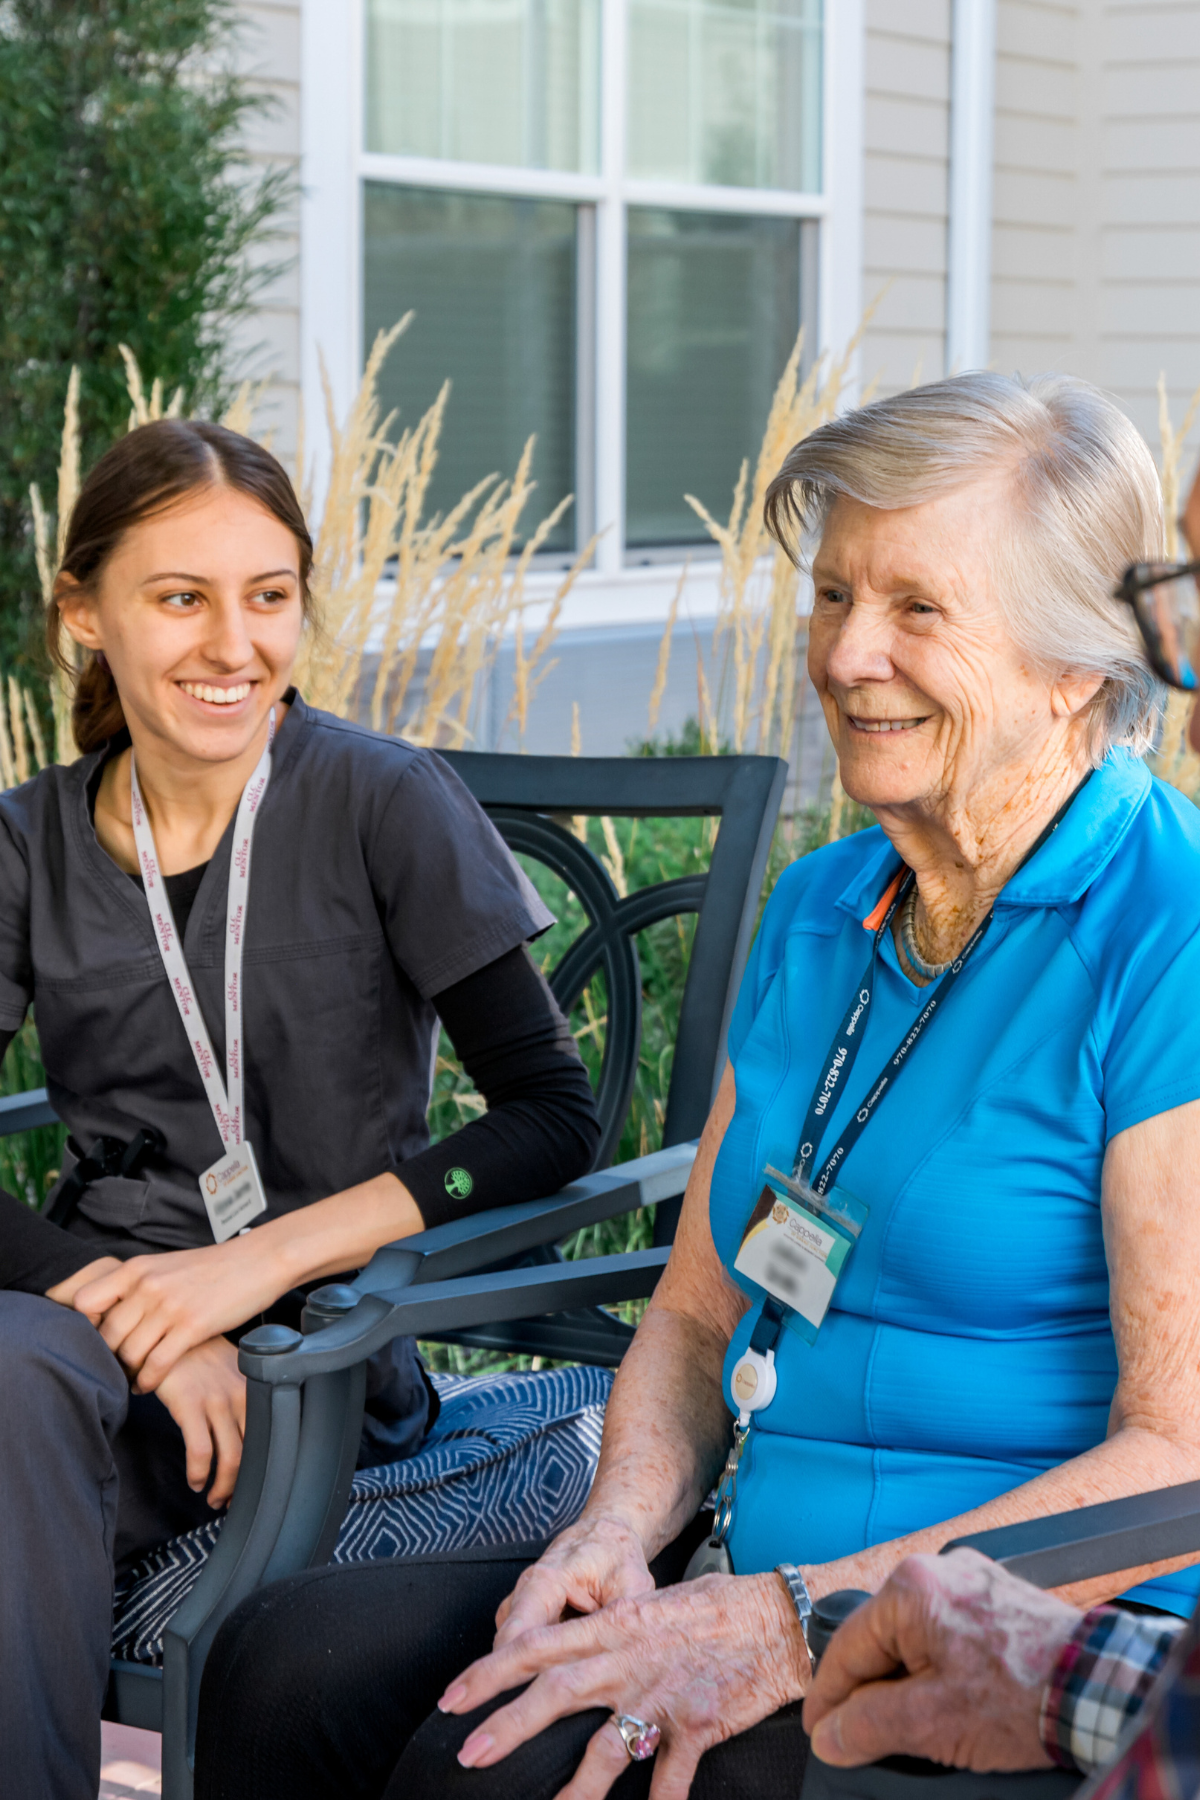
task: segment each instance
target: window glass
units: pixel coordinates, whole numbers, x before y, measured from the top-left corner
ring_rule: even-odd
[[[443,512],[490,472],[511,479],[528,435],[535,433],[534,473],[538,485],[521,524],[528,530],[574,487],[576,216],[571,204],[425,190],[368,182],[364,198],[364,341],[368,349],[376,333],[413,308],[417,316],[391,352],[379,386],[383,409],[400,408],[399,426],[412,425],[434,400],[445,378],[453,383],[426,512]],[[574,542],[573,509],[569,509],[549,547],[562,548]]]
[[[378,152],[586,173],[595,172],[597,154],[599,0],[367,0],[366,148]]]
[[[741,460],[756,454],[774,391],[799,329],[801,226],[795,219],[630,209],[628,251],[627,474],[627,541],[631,546],[708,541],[704,528],[682,496],[695,495],[719,520],[727,516]]]
[[[629,174],[637,177],[815,192],[821,187],[821,0],[630,0]]]

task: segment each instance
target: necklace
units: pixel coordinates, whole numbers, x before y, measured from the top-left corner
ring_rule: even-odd
[[[930,963],[921,954],[916,944],[914,923],[915,907],[918,894],[917,886],[914,882],[900,914],[900,932],[903,950],[906,958],[917,974],[927,981],[939,978],[950,966],[952,958],[940,963]]]

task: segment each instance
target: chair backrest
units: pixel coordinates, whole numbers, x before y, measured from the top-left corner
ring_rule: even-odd
[[[662,919],[686,913],[699,913],[682,1002],[663,1131],[664,1147],[696,1137],[703,1127],[723,1066],[729,1018],[744,967],[786,774],[786,763],[776,757],[614,758],[543,757],[465,752],[441,752],[493,820],[511,848],[539,860],[572,888],[589,922],[552,971],[549,985],[568,1013],[598,969],[604,969],[608,1014],[598,1095],[603,1134],[596,1166],[605,1167],[615,1153],[633,1093],[640,1047],[642,976],[635,935]],[[660,881],[621,897],[606,867],[553,816],[717,817],[720,821],[707,874]]]

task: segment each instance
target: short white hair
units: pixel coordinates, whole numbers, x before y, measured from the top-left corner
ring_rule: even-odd
[[[1089,752],[1097,765],[1117,743],[1143,756],[1157,738],[1166,691],[1149,667],[1131,608],[1112,596],[1127,566],[1164,556],[1162,488],[1147,444],[1114,400],[1094,386],[1069,376],[1048,375],[1026,380],[978,371],[943,379],[869,404],[822,425],[793,448],[766,492],[765,515],[769,529],[797,563],[801,548],[819,533],[836,498],[844,496],[883,510],[914,506],[1006,469],[1010,471],[1015,527],[1001,542],[995,573],[997,590],[1016,643],[1041,666],[1054,672],[1100,674],[1103,683],[1090,706]]]

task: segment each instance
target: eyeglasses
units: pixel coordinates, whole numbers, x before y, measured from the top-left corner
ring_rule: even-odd
[[[1156,674],[1169,686],[1186,691],[1195,691],[1200,685],[1200,561],[1183,564],[1135,564],[1127,570],[1113,596],[1131,605],[1145,646],[1147,658]]]

